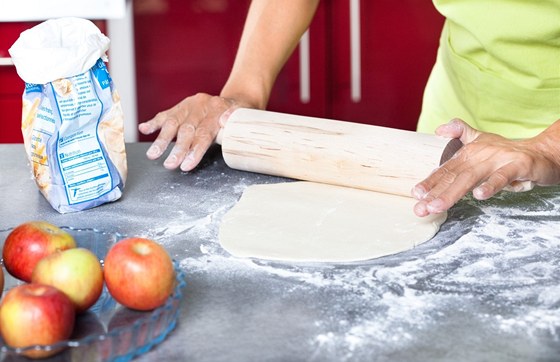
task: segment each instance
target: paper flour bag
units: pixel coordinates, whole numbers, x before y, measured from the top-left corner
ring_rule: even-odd
[[[119,97],[105,64],[109,41],[91,21],[77,18],[61,18],[44,22],[22,33],[9,51],[19,75],[25,82],[22,111],[22,130],[25,147],[35,180],[41,192],[54,208],[62,213],[84,210],[118,199],[122,194],[127,174],[127,167],[123,125],[123,115]]]

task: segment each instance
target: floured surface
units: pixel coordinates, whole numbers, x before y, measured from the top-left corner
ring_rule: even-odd
[[[154,162],[144,157],[149,143],[127,144],[131,175],[128,190],[120,201],[81,213],[57,214],[38,192],[26,166],[23,145],[0,145],[5,157],[0,163],[8,172],[0,172],[0,196],[12,200],[8,207],[0,207],[0,230],[30,219],[47,219],[57,224],[96,228],[125,234],[151,237],[164,245],[186,273],[187,284],[177,327],[158,348],[138,358],[138,362],[188,360],[208,362],[235,361],[307,361],[311,362],[400,361],[460,362],[483,361],[558,361],[560,349],[560,187],[540,188],[524,193],[501,193],[487,201],[477,201],[468,195],[449,211],[448,219],[432,239],[408,251],[363,262],[339,264],[327,263],[286,263],[233,257],[218,244],[219,225],[225,214],[235,205],[246,188],[256,184],[284,182],[288,180],[228,169],[214,147],[198,170],[190,173],[170,172],[161,166],[165,157]]]
[[[291,182],[265,185],[253,185],[245,190],[240,200],[224,218],[220,227],[219,239],[222,246],[233,255],[240,257],[251,257],[270,260],[317,262],[348,262],[366,260],[397,253],[410,249],[432,238],[446,218],[446,213],[422,218],[413,215],[412,208],[415,202],[413,198],[309,182]]]

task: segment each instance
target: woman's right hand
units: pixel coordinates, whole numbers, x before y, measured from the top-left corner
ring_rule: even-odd
[[[197,166],[208,149],[214,142],[219,131],[225,124],[232,112],[242,106],[233,99],[201,93],[197,94],[186,98],[173,107],[159,113],[152,119],[139,124],[138,129],[142,134],[149,135],[159,131],[159,135],[147,151],[147,157],[152,160],[159,158],[167,149],[172,141],[176,138],[175,144],[163,164],[165,168],[172,169],[179,167],[183,171],[190,171]]]

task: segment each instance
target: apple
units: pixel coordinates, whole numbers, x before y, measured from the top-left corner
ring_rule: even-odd
[[[21,224],[12,230],[5,240],[2,252],[3,262],[6,270],[16,278],[30,283],[33,270],[37,262],[45,256],[50,254],[57,250],[63,250],[76,247],[76,243],[72,235],[56,226],[44,221],[32,221]]]
[[[103,289],[103,272],[100,261],[94,253],[87,249],[83,248],[74,248],[61,251],[57,251],[41,259],[36,265],[32,275],[32,282],[54,286],[65,293],[70,299],[74,303],[77,313],[82,313],[91,307],[99,298]]]
[[[172,293],[175,283],[175,274],[172,260],[166,250],[153,240],[142,238],[127,238],[116,243],[109,249],[104,262],[104,276],[107,289],[116,301],[129,308],[137,310],[152,310],[163,304]]]
[[[37,345],[51,345],[68,339],[73,331],[75,320],[75,312],[73,303],[64,293],[51,286],[31,283],[17,286],[9,290],[0,304],[0,332],[6,344],[14,348],[22,348]],[[34,358],[44,358],[60,352],[60,349],[50,350],[41,350],[31,349],[22,353],[27,357]]]

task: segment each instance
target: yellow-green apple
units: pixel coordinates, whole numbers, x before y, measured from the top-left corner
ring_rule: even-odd
[[[26,282],[30,282],[33,270],[37,262],[45,256],[50,254],[58,250],[63,250],[76,247],[76,243],[73,237],[69,233],[54,225],[44,221],[32,221],[21,224],[12,230],[5,240],[2,252],[3,262],[6,269],[10,274],[17,278]]]
[[[38,345],[51,345],[68,339],[73,331],[75,316],[74,305],[64,293],[52,286],[31,283],[17,286],[8,291],[0,304],[0,332],[6,344],[14,348],[21,348]],[[43,358],[58,353],[61,349],[49,350],[41,350],[31,349],[22,353],[31,358]]]
[[[57,251],[41,259],[36,265],[32,275],[32,282],[54,286],[65,293],[73,301],[77,313],[83,312],[90,308],[99,298],[103,289],[103,272],[100,261],[94,253],[87,249],[83,248],[74,248],[61,251]]]
[[[129,308],[137,310],[151,310],[163,304],[173,291],[175,280],[175,274],[172,261],[166,250],[153,240],[142,238],[127,238],[118,242],[110,248],[104,260],[104,276],[107,289],[116,301]]]

